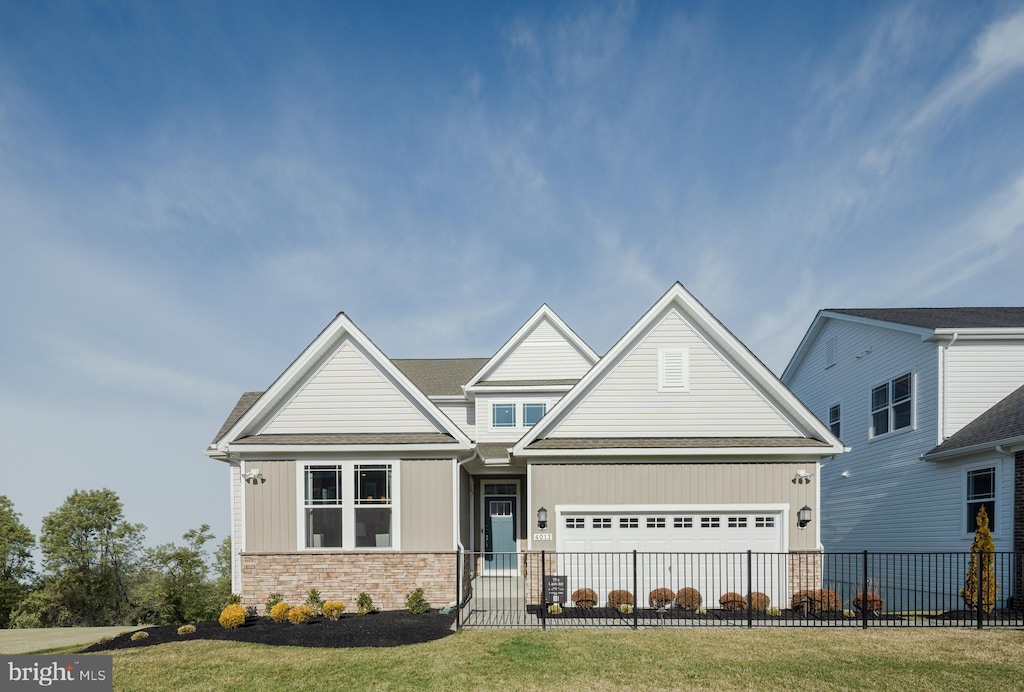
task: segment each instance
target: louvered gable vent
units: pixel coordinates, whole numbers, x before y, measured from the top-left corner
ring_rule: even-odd
[[[825,367],[828,368],[836,364],[836,360],[837,340],[836,336],[831,336],[826,339],[825,344]]]
[[[684,348],[676,349],[659,349],[658,353],[659,361],[659,380],[658,387],[659,391],[686,391],[688,387],[689,365],[688,350]]]

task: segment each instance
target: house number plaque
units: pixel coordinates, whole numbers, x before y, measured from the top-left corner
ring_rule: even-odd
[[[539,541],[548,540],[552,540],[554,536],[550,533],[534,533],[533,536],[533,540]]]

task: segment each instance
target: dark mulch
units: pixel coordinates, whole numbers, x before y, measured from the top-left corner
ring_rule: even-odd
[[[668,621],[747,621],[747,610],[729,611],[722,609],[709,609],[702,613],[676,608],[661,609],[639,608],[637,612],[637,620],[645,620],[658,619]],[[828,621],[860,620],[859,614],[851,616],[840,612],[805,613],[801,610],[783,609],[776,615],[756,611],[751,614],[752,621],[790,621],[795,620]],[[585,609],[570,606],[563,608],[562,615],[549,617],[584,619],[619,619],[632,622],[633,614],[621,614],[617,609],[608,607]],[[902,620],[899,616],[869,614],[869,621],[887,620]],[[531,607],[532,612],[539,613],[536,607]]]
[[[298,625],[289,622],[277,623],[267,617],[251,618],[242,626],[234,630],[225,629],[216,621],[195,623],[196,633],[178,636],[178,624],[147,628],[148,637],[139,641],[130,641],[131,633],[121,635],[108,642],[87,647],[84,652],[94,652],[133,648],[164,643],[198,639],[235,641],[273,645],[331,648],[362,647],[391,647],[425,642],[439,639],[453,633],[454,615],[443,615],[435,610],[415,616],[407,611],[388,611],[363,615],[345,615],[336,621],[314,617],[310,622]]]
[[[933,619],[947,621],[958,621],[977,622],[977,612],[970,610],[951,610],[931,617]],[[982,618],[983,622],[1012,620],[1021,618],[1020,613],[1015,613],[1011,610],[1005,609],[996,609],[991,613],[983,613]]]

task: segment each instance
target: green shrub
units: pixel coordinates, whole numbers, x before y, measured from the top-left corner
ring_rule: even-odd
[[[750,606],[752,611],[759,612],[765,612],[769,607],[771,600],[769,596],[761,592],[753,592],[750,597]]]
[[[108,636],[99,639],[97,643],[100,644],[104,644],[113,641],[114,637]]]
[[[616,609],[622,614],[631,614],[634,610],[634,606],[630,603],[621,603]]]
[[[344,603],[339,601],[326,601],[323,606],[323,615],[330,620],[335,621],[339,619],[346,607]]]
[[[585,610],[594,608],[597,604],[598,600],[596,592],[592,589],[584,587],[573,592],[571,599],[577,607]]]
[[[320,597],[320,591],[314,588],[309,590],[304,605],[310,608],[311,612],[315,615],[321,615],[324,602]]]
[[[872,593],[858,593],[853,600],[853,605],[856,610],[860,611],[865,609],[870,613],[877,615],[884,609],[884,600],[878,594]]]
[[[276,622],[284,622],[288,620],[289,611],[291,610],[291,606],[283,601],[276,604],[271,608],[270,617]]]
[[[235,593],[231,593],[229,597],[226,605],[238,604],[242,604],[242,599],[241,595]]]
[[[406,600],[406,607],[410,613],[417,614],[421,614],[427,612],[430,608],[430,604],[425,598],[423,588],[418,588],[408,594]]]
[[[548,605],[547,610],[548,614],[554,616],[558,616],[563,613],[563,609],[561,605],[556,603]]]
[[[229,604],[222,611],[219,618],[219,622],[225,629],[234,629],[244,624],[247,616],[247,611],[241,604]]]
[[[610,607],[616,608],[624,604],[633,605],[635,601],[632,593],[627,590],[614,590],[608,593],[607,602]]]
[[[682,609],[692,611],[696,611],[703,603],[703,597],[697,589],[690,587],[683,587],[675,594],[675,604]]]
[[[978,613],[979,607],[982,612],[991,613],[994,609],[998,584],[995,577],[995,546],[989,527],[989,519],[983,505],[977,515],[977,527],[970,551],[971,557],[969,568],[960,594],[969,609]],[[979,559],[981,567],[981,604],[978,603],[979,589],[978,579]]]
[[[145,639],[149,637],[148,633],[144,631],[138,631],[133,633],[131,637],[131,641],[140,641]]]
[[[265,615],[269,616],[274,606],[283,601],[283,595],[278,592],[273,592],[268,597],[265,603],[264,612]]]
[[[370,595],[365,592],[361,592],[356,599],[357,610],[360,615],[365,615],[375,611],[375,606]]]
[[[288,613],[288,620],[294,624],[302,624],[308,622],[313,616],[312,608],[306,605],[300,605],[290,609]]]
[[[774,616],[781,616],[781,610],[777,607],[772,607],[768,607],[765,611],[767,615]]]
[[[649,594],[649,605],[653,608],[664,608],[671,604],[675,598],[676,594],[672,589],[662,587],[652,590]]]
[[[196,633],[196,629],[194,625],[188,624],[182,626],[177,629],[177,634],[180,636]]]
[[[747,600],[743,595],[733,592],[727,592],[720,597],[719,602],[721,606],[724,610],[733,612],[746,610]]]

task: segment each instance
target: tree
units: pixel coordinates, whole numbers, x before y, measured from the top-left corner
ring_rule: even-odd
[[[0,495],[0,629],[8,628],[11,613],[28,592],[26,584],[34,574],[31,551],[35,544],[35,539],[32,533],[20,520],[20,514],[14,511],[14,505],[6,496]]]
[[[126,623],[129,611],[129,585],[140,554],[144,525],[125,522],[121,503],[116,493],[108,489],[88,491],[74,491],[59,508],[44,518],[40,540],[47,585],[59,614],[58,621],[42,623],[49,625],[101,626]]]
[[[972,545],[970,549],[971,559],[961,595],[970,610],[977,612],[979,607],[983,612],[991,613],[994,608],[998,584],[995,578],[995,546],[989,528],[989,518],[983,505],[977,514],[977,527]],[[978,583],[979,559],[981,568],[981,604],[978,603],[979,587]]]
[[[204,524],[198,529],[190,530],[183,535],[186,546],[171,544],[160,546],[150,551],[149,561],[158,574],[156,586],[158,620],[163,623],[185,623],[215,618],[226,600],[216,600],[215,583],[208,579],[208,564],[206,558],[205,545],[214,538],[208,525]]]
[[[231,595],[232,575],[232,562],[231,539],[228,535],[220,543],[214,553],[214,572],[215,576],[214,587],[215,601],[219,604],[227,603],[228,599]]]

